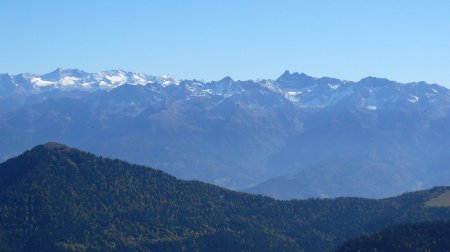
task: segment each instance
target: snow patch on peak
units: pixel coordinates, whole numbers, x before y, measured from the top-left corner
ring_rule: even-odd
[[[408,99],[409,102],[413,103],[417,103],[419,101],[419,97],[412,95],[411,98]]]
[[[33,86],[38,87],[42,87],[49,86],[54,84],[54,82],[50,81],[41,80],[43,79],[40,77],[32,77],[30,80],[33,85]]]
[[[120,85],[125,83],[127,79],[126,78],[122,73],[118,75],[109,75],[105,76],[106,79],[110,81],[111,84],[116,85]]]
[[[85,82],[86,83],[81,83],[80,86],[85,89],[91,89],[92,87],[90,84]]]
[[[302,94],[304,92],[300,91],[288,91],[285,93],[285,97],[292,102],[294,102],[295,103],[300,101],[298,97],[297,96]]]
[[[61,85],[76,85],[76,83],[79,79],[80,78],[70,76],[66,76],[60,81]]]
[[[168,75],[164,75],[160,77],[160,81],[162,82],[162,86],[165,87],[172,85],[179,85],[180,83],[181,82],[172,78]]]
[[[265,80],[267,81],[261,81],[261,84],[268,89],[274,92],[281,93],[282,93],[282,91],[280,87],[274,82],[269,80]]]
[[[335,90],[339,88],[341,86],[338,84],[334,85],[332,84],[328,84],[328,86],[331,90]]]
[[[134,73],[132,75],[132,80],[138,84],[143,85],[144,85],[150,82],[151,83],[153,83],[153,81],[149,80],[147,80],[146,76],[142,74]]]

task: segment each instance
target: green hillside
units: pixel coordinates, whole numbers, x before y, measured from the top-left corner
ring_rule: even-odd
[[[236,192],[196,181],[184,181],[154,169],[96,156],[55,143],[49,143],[34,148],[17,157],[0,164],[0,251],[332,251],[348,239],[379,230],[394,224],[450,219],[450,209],[445,207],[431,207],[424,203],[447,192],[450,188],[441,187],[382,200],[372,200],[357,198],[319,199],[280,201],[266,197]]]
[[[435,251],[439,252],[450,251],[450,222],[446,221],[447,222],[436,222],[417,224],[402,225],[390,227],[369,236],[363,236],[359,238],[353,239],[347,242],[336,251],[340,252],[350,251],[379,252],[383,251],[396,252],[428,252]]]

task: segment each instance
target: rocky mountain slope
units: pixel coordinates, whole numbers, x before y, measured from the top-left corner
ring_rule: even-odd
[[[441,86],[422,82],[403,84],[385,79],[370,77],[354,82],[325,77],[317,78],[287,71],[275,80],[237,81],[227,77],[219,81],[175,80],[167,76],[158,77],[118,70],[90,73],[74,69],[58,69],[48,74],[0,75],[0,158],[4,160],[42,142],[59,141],[107,156],[156,167],[182,178],[200,180],[231,188],[285,198],[325,197],[346,196],[385,197],[412,190],[446,184],[450,177],[448,166],[450,159],[450,90]]]

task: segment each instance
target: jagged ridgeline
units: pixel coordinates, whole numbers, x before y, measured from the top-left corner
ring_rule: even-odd
[[[381,200],[371,200],[359,198],[320,199],[280,201],[265,197],[236,192],[200,182],[181,180],[157,170],[120,161],[100,157],[56,143],[49,143],[34,148],[18,156],[0,164],[0,251],[217,251],[332,251],[348,239],[373,232],[394,224],[450,219],[450,211],[443,203],[449,188],[441,187]]]
[[[167,76],[158,77],[119,70],[90,73],[75,69],[59,69],[47,74],[0,74],[0,162],[15,156],[36,145],[50,141],[57,141],[105,156],[154,167],[184,179],[194,179],[245,192],[258,193],[281,199],[351,196],[382,198],[441,185],[446,185],[450,179],[450,91],[442,86],[420,82],[404,84],[381,78],[369,77],[355,82],[326,77],[316,78],[303,74],[286,72],[274,80],[234,80],[229,77],[216,81],[176,80]]]

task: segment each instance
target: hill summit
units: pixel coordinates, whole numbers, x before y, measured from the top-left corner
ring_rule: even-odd
[[[427,202],[448,192],[450,188],[441,187],[382,200],[372,200],[356,198],[321,199],[280,201],[265,197],[236,192],[200,182],[181,180],[155,169],[101,157],[57,143],[48,143],[36,147],[18,156],[0,164],[0,251],[208,251],[331,251],[347,239],[378,230],[393,224],[418,222],[426,220],[442,220],[450,218],[450,208],[428,206]]]

